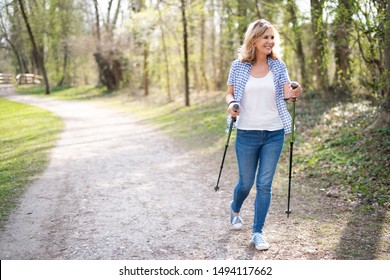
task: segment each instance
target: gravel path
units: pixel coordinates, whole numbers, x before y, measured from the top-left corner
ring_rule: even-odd
[[[7,94],[9,100],[31,104],[54,112],[64,120],[65,128],[52,152],[47,170],[37,178],[27,190],[20,203],[20,207],[10,216],[10,221],[0,235],[0,259],[187,259],[226,258],[225,252],[219,253],[215,248],[220,246],[218,240],[221,236],[214,234],[215,229],[226,229],[226,211],[222,198],[223,192],[215,194],[205,176],[203,176],[205,165],[193,161],[193,155],[154,129],[138,122],[127,114],[119,112],[88,102],[76,102],[45,99],[30,96]]]

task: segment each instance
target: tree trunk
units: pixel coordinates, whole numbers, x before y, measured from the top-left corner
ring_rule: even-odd
[[[27,15],[24,8],[23,2],[22,0],[18,0],[19,5],[22,15],[23,18],[25,22],[32,45],[33,49],[33,56],[38,69],[40,70],[42,75],[43,75],[45,84],[45,92],[46,94],[50,94],[50,88],[48,79],[45,67],[43,58],[43,54],[40,53],[39,48],[38,48],[30,25],[28,19]]]
[[[169,65],[168,54],[165,37],[165,31],[162,20],[162,16],[159,4],[161,3],[159,1],[158,5],[159,21],[159,23],[161,31],[161,36],[163,51],[164,58],[165,68],[167,83],[167,96],[169,103],[172,99],[171,97],[170,78],[170,72]]]
[[[313,63],[312,65],[314,73],[315,86],[316,90],[320,92],[324,95],[328,94],[329,83],[328,80],[328,73],[327,69],[328,63],[326,39],[326,29],[324,25],[323,18],[323,10],[324,0],[311,0],[311,6],[312,28],[314,36],[315,36],[313,50]]]
[[[143,46],[144,61],[143,70],[144,90],[144,95],[147,96],[149,95],[149,84],[148,67],[148,43],[144,41]]]
[[[184,58],[184,65],[185,85],[185,106],[190,106],[189,89],[189,72],[188,51],[188,41],[187,26],[186,11],[185,0],[181,0],[182,23],[183,27],[183,38]]]
[[[96,53],[94,54],[96,62],[97,62],[99,70],[99,77],[101,82],[106,86],[109,91],[118,89],[120,87],[120,83],[122,79],[122,72],[120,58],[116,56],[114,52],[110,50],[105,57],[100,53]]]
[[[63,68],[62,77],[58,83],[58,86],[62,87],[64,84],[65,78],[66,80],[68,65],[68,49],[67,45],[65,45],[64,50],[63,64]]]
[[[14,53],[18,63],[18,67],[19,73],[26,73],[24,69],[24,67],[22,63],[22,60],[20,56],[18,51],[15,46],[11,41],[6,38],[7,41],[10,45]]]
[[[206,26],[205,13],[205,5],[204,0],[202,2],[202,8],[203,8],[201,16],[201,35],[200,42],[201,46],[200,57],[200,69],[202,81],[204,85],[202,86],[207,90],[205,91],[209,91],[209,87],[206,72],[206,67],[205,48],[205,30]]]
[[[368,129],[375,129],[383,127],[390,127],[390,0],[387,0],[387,5],[384,26],[384,56],[385,76],[386,74],[385,80],[386,84],[384,92],[384,102],[383,107],[380,114],[378,118]]]
[[[334,85],[337,91],[342,96],[350,96],[350,52],[350,42],[352,25],[353,5],[354,5],[353,1],[347,0],[339,0],[338,2],[336,18],[335,17],[334,25],[335,33],[334,31],[335,53],[335,57],[336,69],[335,76]]]
[[[108,91],[115,90],[119,88],[123,77],[121,61],[121,57],[120,53],[114,50],[103,50],[102,44],[102,40],[100,26],[100,19],[98,9],[98,4],[97,0],[94,0],[95,16],[96,21],[95,26],[96,26],[97,46],[97,50],[94,55],[99,69],[99,78],[101,83],[106,86]],[[112,24],[107,24],[106,27],[109,28]],[[112,35],[110,29],[107,33]],[[114,17],[114,23],[116,20],[117,16]],[[112,43],[113,38],[112,37],[110,43]],[[111,9],[111,7],[108,8]]]
[[[98,4],[97,0],[94,0],[95,16],[96,21],[95,24],[96,29],[97,43],[97,51],[100,52],[101,37],[100,28],[100,21],[99,17]]]
[[[15,40],[15,46],[20,56],[22,67],[20,71],[20,73],[30,73],[30,69],[29,60],[26,55],[25,47],[23,43],[24,41],[21,36],[22,32],[22,27],[23,23],[20,21],[22,21],[20,17],[16,15],[17,11],[19,10],[18,7],[19,4],[15,1],[13,3],[13,15],[10,14],[7,7],[7,11],[8,17],[12,17],[15,20],[13,25],[15,26],[16,30],[16,32],[19,36],[18,40]]]

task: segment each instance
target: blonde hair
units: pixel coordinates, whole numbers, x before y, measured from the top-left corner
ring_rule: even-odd
[[[249,24],[245,34],[244,41],[242,45],[238,50],[238,58],[243,62],[249,62],[254,63],[256,60],[256,56],[255,41],[265,33],[267,29],[271,28],[274,34],[275,45],[272,49],[271,54],[269,55],[272,59],[276,59],[281,58],[282,54],[281,55],[280,40],[280,36],[278,32],[274,26],[269,22],[263,19],[260,19]]]

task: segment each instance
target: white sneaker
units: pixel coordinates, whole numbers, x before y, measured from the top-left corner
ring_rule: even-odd
[[[258,233],[254,233],[254,234],[251,240],[251,243],[254,243],[256,248],[256,249],[261,250],[268,250],[270,246],[268,242],[263,238],[262,234]]]
[[[242,225],[243,225],[243,221],[240,215],[235,215],[233,211],[232,210],[231,208],[230,210],[230,221],[234,229],[241,229]]]

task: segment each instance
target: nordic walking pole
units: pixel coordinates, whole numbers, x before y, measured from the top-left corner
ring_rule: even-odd
[[[219,189],[219,183],[223,167],[226,154],[229,143],[230,138],[233,126],[233,124],[236,120],[236,118],[234,117],[232,117],[231,120],[228,133],[226,144],[225,143],[225,148],[221,164],[218,178],[217,183],[217,184],[214,189],[216,191],[220,190]],[[234,111],[237,112],[239,108],[239,106],[238,104],[234,104],[233,107]]]
[[[295,104],[296,98],[292,98],[292,128],[290,144],[290,149],[289,168],[289,174],[288,193],[288,199],[287,208],[285,212],[287,214],[287,218],[289,218],[289,214],[291,214],[290,204],[291,190],[292,169],[293,146],[295,139],[294,131],[295,127]],[[298,83],[294,82],[291,82],[291,86],[293,90],[294,89],[298,87]]]

